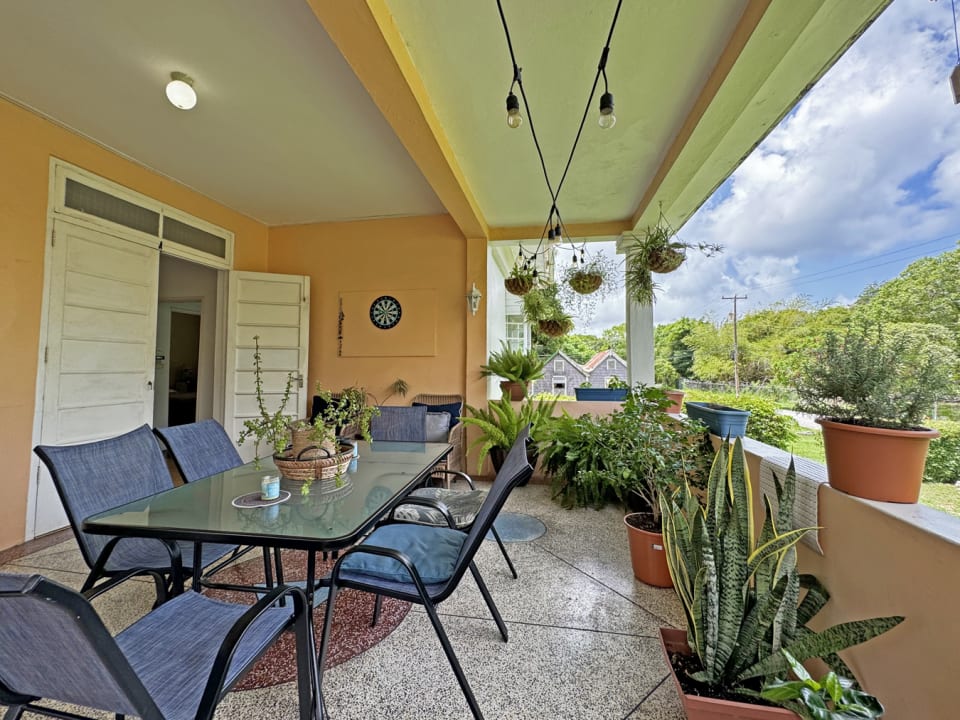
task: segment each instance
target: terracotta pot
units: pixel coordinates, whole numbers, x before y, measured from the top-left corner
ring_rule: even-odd
[[[716,699],[684,694],[670,661],[670,655],[676,653],[689,655],[691,651],[687,641],[687,631],[668,628],[660,628],[660,635],[663,652],[679,696],[682,700],[685,712],[688,720],[797,720],[797,715],[791,711],[778,707],[772,707],[747,703]]]
[[[667,588],[673,586],[664,550],[662,533],[653,533],[633,526],[627,522],[628,518],[639,513],[635,513],[624,517],[624,523],[627,528],[628,539],[634,576],[639,580],[651,586]]]
[[[685,393],[681,390],[667,390],[666,394],[672,403],[666,410],[666,412],[676,414],[682,412],[682,404]]]
[[[818,418],[817,422],[822,426],[829,484],[836,489],[851,495],[867,499],[889,502],[916,503],[919,497],[929,442],[940,435],[935,429],[899,430],[867,427]]]
[[[525,384],[508,381],[503,381],[500,383],[501,393],[510,391],[510,401],[522,401],[526,395],[526,388]]]

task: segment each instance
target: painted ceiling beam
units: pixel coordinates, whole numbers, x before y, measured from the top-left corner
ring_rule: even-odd
[[[771,0],[751,0],[744,10],[724,49],[670,146],[667,150],[655,174],[643,195],[631,221],[631,229],[639,232],[645,214],[654,202],[664,180],[675,164],[729,73],[739,59],[742,52],[770,4]]]
[[[384,0],[308,0],[311,9],[358,78],[465,237],[475,238],[488,237],[488,227],[430,102],[430,97],[416,69]]]
[[[590,223],[571,223],[564,226],[574,241],[587,238],[617,236],[625,232],[630,232],[634,226],[630,218],[624,219]],[[545,225],[513,226],[493,227],[489,228],[489,237],[490,241],[537,240],[547,231]]]
[[[662,198],[666,217],[676,229],[682,226],[880,14],[893,0],[824,0],[820,2],[772,3],[767,0],[751,0],[715,67],[637,207],[632,219],[636,232],[656,223],[659,214],[658,203]]]

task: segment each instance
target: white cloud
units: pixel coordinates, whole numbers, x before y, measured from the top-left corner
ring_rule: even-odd
[[[691,257],[681,270],[662,281],[663,289],[655,308],[656,322],[668,322],[684,315],[725,314],[720,295],[748,294],[753,308],[800,293],[827,298],[854,298],[868,282],[889,278],[912,258],[906,252],[901,266],[882,268],[870,273],[839,270],[819,276],[823,282],[811,283],[810,274],[960,231],[960,107],[952,105],[947,79],[956,56],[949,4],[919,0],[897,0],[738,169],[720,192],[722,199],[707,203],[680,232],[686,242],[715,242],[726,246],[724,254],[716,258]]]

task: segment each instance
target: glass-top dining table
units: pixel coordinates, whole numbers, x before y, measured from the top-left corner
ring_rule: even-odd
[[[307,592],[312,603],[315,584],[315,553],[340,550],[357,542],[413,489],[429,476],[430,472],[453,449],[448,443],[359,442],[359,456],[343,475],[343,486],[328,493],[318,492],[319,482],[314,482],[308,493],[301,492],[302,482],[281,480],[281,489],[291,496],[281,503],[265,507],[236,507],[233,500],[259,491],[263,476],[279,474],[270,459],[261,459],[259,468],[251,463],[156,494],[88,517],[81,527],[85,532],[125,537],[140,537],[308,550]],[[199,590],[201,569],[197,552],[194,563],[194,588]]]

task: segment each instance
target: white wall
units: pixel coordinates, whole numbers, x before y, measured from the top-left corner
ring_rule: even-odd
[[[217,306],[217,270],[164,255],[160,255],[159,301],[199,301],[201,306],[200,346],[198,372],[197,419],[214,418],[213,405],[215,374],[214,365]]]
[[[487,350],[488,356],[491,349],[499,349],[501,341],[506,341],[506,313],[507,295],[504,285],[504,276],[493,258],[492,250],[488,245],[487,270],[487,287],[485,292],[487,307]],[[489,399],[500,398],[499,378],[488,378],[487,393]]]

